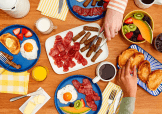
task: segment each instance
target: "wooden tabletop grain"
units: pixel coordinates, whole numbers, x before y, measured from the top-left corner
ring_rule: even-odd
[[[91,78],[95,78],[95,70],[98,64],[93,65],[83,69],[66,74],[62,75],[59,75],[54,72],[48,60],[45,49],[45,41],[51,36],[69,29],[85,24],[90,23],[81,20],[77,18],[69,11],[65,22],[57,19],[51,18],[49,17],[56,26],[58,26],[58,29],[53,31],[53,32],[48,35],[44,35],[39,32],[35,27],[34,25],[36,21],[37,20],[41,17],[44,17],[40,12],[36,10],[39,2],[39,0],[30,0],[31,8],[29,14],[25,17],[21,19],[15,19],[7,15],[7,14],[0,10],[0,30],[10,25],[16,24],[20,24],[25,25],[29,27],[35,31],[39,38],[41,43],[41,53],[40,58],[37,63],[34,67],[39,65],[46,66],[49,70],[49,74],[46,80],[42,82],[35,82],[30,75],[29,87],[28,91],[29,93],[34,91],[41,87],[51,96],[51,99],[36,113],[39,114],[56,114],[58,113],[55,107],[54,102],[54,94],[57,87],[61,81],[70,76],[78,74],[85,75]],[[162,94],[159,95],[155,97],[151,95],[144,90],[140,87],[138,86],[135,108],[134,114],[162,114]],[[115,65],[116,65],[117,57],[122,51],[128,48],[131,44],[122,37],[121,33],[119,33],[115,38],[108,42],[109,54],[108,58],[104,61],[108,61],[111,62]],[[19,107],[29,98],[24,98],[20,100],[14,102],[10,102],[9,100],[10,98],[18,96],[19,95],[12,94],[8,94],[0,93],[0,114],[21,114],[20,110],[19,112]],[[154,30],[154,37],[161,33],[162,31],[162,6],[157,5],[153,5],[148,9],[143,10],[147,12],[152,16],[155,25]],[[144,49],[154,57],[161,62],[162,62],[162,53],[156,51],[152,45],[146,42],[146,43],[138,45]],[[141,10],[135,5],[133,0],[129,0],[124,16],[131,11],[136,10]],[[108,83],[107,82],[99,81],[98,84],[100,86],[101,90],[102,92]],[[94,22],[102,25],[104,19],[100,19],[100,20]],[[116,77],[112,82],[116,83]],[[33,68],[28,71],[30,73]]]

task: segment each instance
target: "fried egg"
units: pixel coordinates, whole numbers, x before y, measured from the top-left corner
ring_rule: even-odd
[[[30,60],[36,59],[37,58],[37,54],[38,48],[35,40],[31,39],[27,39],[29,40],[25,40],[21,45],[20,51],[22,56],[27,59]]]
[[[66,85],[66,86],[59,90],[58,89],[57,96],[57,100],[58,98],[60,102],[64,104],[66,104],[70,102],[74,102],[77,98],[78,96],[77,92],[74,87],[73,85]]]

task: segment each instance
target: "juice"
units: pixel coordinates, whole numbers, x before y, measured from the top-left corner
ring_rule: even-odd
[[[37,81],[42,81],[46,79],[48,72],[47,73],[47,68],[40,66],[35,67],[32,71],[32,75],[33,79],[35,79]]]

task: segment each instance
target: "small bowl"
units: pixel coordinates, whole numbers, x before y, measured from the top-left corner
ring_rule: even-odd
[[[156,43],[157,43],[157,37],[158,39],[161,35],[162,38],[162,33],[160,34],[155,38],[154,39],[153,44],[155,49],[160,52],[162,53],[162,51],[158,50]]]
[[[152,18],[147,12],[140,10],[135,10],[129,13],[124,17],[122,26],[123,28],[123,25],[126,19],[128,19],[128,18],[133,16],[133,14],[138,13],[143,13],[143,14],[148,16],[151,20],[151,27],[153,32],[154,28],[154,23]],[[140,44],[145,42],[147,40],[144,40],[140,42],[134,42],[128,39],[124,34],[123,29],[122,30],[122,34],[126,40],[134,44]]]

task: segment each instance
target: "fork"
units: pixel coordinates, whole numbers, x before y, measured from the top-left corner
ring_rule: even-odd
[[[112,104],[116,94],[117,90],[115,90],[113,89],[110,94],[108,101],[108,106],[106,114],[110,113],[109,112],[109,109],[111,105]]]

